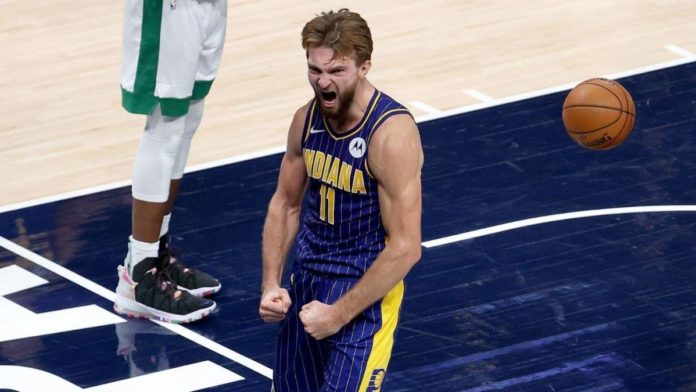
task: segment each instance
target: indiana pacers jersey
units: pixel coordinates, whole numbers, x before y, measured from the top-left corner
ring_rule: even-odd
[[[330,305],[351,290],[384,248],[386,243],[386,232],[381,220],[376,180],[372,177],[368,164],[368,146],[371,138],[385,120],[396,114],[409,114],[406,109],[385,94],[375,90],[363,117],[356,127],[339,135],[323,117],[315,100],[310,103],[304,126],[302,145],[309,180],[303,203],[301,225],[298,235],[297,258],[294,266],[289,293],[292,303],[279,331],[276,361],[272,383],[276,392],[381,391],[386,375],[397,327],[400,308],[404,293],[404,282],[400,282],[383,298],[371,305],[332,336],[318,342],[306,333],[298,313],[305,304],[316,300]]]
[[[386,119],[396,114],[409,114],[408,110],[388,96],[375,90],[365,114],[356,127],[339,135],[324,118],[315,99],[310,103],[305,122],[302,145],[306,168],[309,179],[303,204],[301,226],[298,235],[297,261],[304,270],[337,277],[360,278],[385,247],[386,233],[381,221],[376,181],[368,169],[368,145],[373,134]]]

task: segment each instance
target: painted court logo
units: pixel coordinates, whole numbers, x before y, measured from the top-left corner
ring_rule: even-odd
[[[349,145],[349,151],[351,155],[355,158],[360,158],[364,156],[366,152],[367,147],[366,142],[363,138],[359,137],[352,139]]]
[[[371,376],[366,392],[377,392],[381,391],[381,387],[383,382],[386,375],[386,369],[374,369]]]

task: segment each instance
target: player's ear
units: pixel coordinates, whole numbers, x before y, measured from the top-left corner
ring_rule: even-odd
[[[369,71],[371,67],[371,60],[365,60],[359,67],[358,71],[359,77],[363,78],[366,77],[366,76]]]

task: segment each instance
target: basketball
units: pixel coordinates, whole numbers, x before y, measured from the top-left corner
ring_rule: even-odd
[[[636,114],[634,101],[629,93],[622,85],[615,81],[602,78],[594,78],[582,82],[572,89],[564,101],[562,115],[563,124],[569,136],[580,145],[591,150],[606,150],[618,146],[629,136],[633,128]]]

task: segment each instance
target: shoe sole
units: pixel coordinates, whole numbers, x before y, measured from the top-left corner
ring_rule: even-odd
[[[188,289],[182,286],[177,286],[177,288],[183,291],[186,291],[192,295],[198,297],[206,297],[214,294],[220,291],[221,287],[221,283],[216,286],[212,287],[203,287],[196,289]]]
[[[215,302],[210,306],[185,315],[179,315],[165,312],[147,306],[117,294],[114,304],[114,311],[119,314],[135,318],[154,319],[170,323],[183,324],[200,320],[208,316],[217,307]]]

